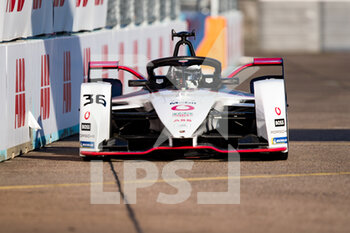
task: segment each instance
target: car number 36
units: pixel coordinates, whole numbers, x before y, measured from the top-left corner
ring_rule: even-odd
[[[106,104],[105,95],[98,94],[97,93],[96,98],[95,98],[93,94],[86,94],[82,96],[84,97],[86,102],[85,101],[84,106],[91,104],[92,104],[95,100],[96,104],[100,104],[104,106],[105,108],[106,106]]]

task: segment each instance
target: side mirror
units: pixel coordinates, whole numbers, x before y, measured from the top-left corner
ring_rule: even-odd
[[[129,80],[128,82],[128,86],[131,87],[145,87],[148,81],[149,80]]]
[[[222,84],[227,85],[239,85],[240,83],[238,78],[223,78],[221,79],[222,83]]]

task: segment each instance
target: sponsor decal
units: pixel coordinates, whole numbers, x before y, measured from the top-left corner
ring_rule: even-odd
[[[85,120],[88,120],[90,116],[91,115],[89,111],[87,111],[84,115]]]
[[[87,134],[80,134],[80,139],[84,139],[82,138],[87,139],[91,139],[95,138],[95,135]]]
[[[177,105],[173,107],[172,106],[171,110],[176,111],[190,111],[194,109],[194,107],[190,105]]]
[[[285,120],[283,119],[275,119],[275,127],[280,127],[285,126]]]
[[[179,122],[192,122],[192,120],[190,119],[176,119],[175,118],[174,123]]]
[[[81,148],[94,148],[94,142],[88,141],[82,141],[80,142]]]
[[[273,134],[284,134],[288,131],[284,130],[275,130],[270,132]]]
[[[81,130],[84,131],[90,131],[91,129],[91,123],[82,123],[81,126]]]
[[[193,115],[193,113],[183,112],[177,112],[172,114],[174,118],[175,117],[181,117],[179,118],[192,117]]]
[[[281,144],[289,142],[288,141],[287,137],[277,137],[272,139],[272,144]]]
[[[194,105],[197,103],[194,101],[174,101],[170,102],[170,105]]]
[[[279,107],[275,107],[275,111],[278,116],[281,115],[281,109]]]

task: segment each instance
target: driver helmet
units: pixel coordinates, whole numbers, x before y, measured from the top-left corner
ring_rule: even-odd
[[[199,83],[202,78],[202,71],[200,66],[198,65],[191,65],[193,66],[185,67],[173,67],[172,74],[177,83],[183,86],[183,81],[185,81],[185,87],[188,88],[198,88]]]

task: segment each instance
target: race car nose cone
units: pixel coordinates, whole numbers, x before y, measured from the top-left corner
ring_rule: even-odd
[[[189,91],[184,93],[183,91],[165,91],[152,94],[152,103],[161,121],[171,134],[173,138],[191,138],[200,125],[204,122],[215,101],[215,97],[216,93],[205,90],[197,90],[195,91]]]

